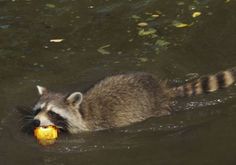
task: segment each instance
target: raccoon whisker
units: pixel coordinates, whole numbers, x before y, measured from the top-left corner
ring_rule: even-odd
[[[25,123],[27,124],[22,124],[20,127],[20,129],[26,128],[29,124],[30,123]]]
[[[24,120],[25,125],[26,124],[30,124],[33,120],[34,119],[29,120],[31,119],[27,120]]]
[[[32,119],[24,119],[20,121],[28,122],[32,122],[34,120]]]
[[[27,115],[29,116],[25,116],[22,118],[29,119],[33,119],[35,117],[31,115]]]
[[[32,118],[33,120],[34,116],[32,115],[27,115],[25,116],[21,117],[27,119],[29,118]]]
[[[32,114],[32,110],[31,112],[32,108],[33,107],[21,107],[23,106],[19,107],[20,106],[16,107],[16,109],[19,113],[23,115]]]
[[[27,125],[23,124],[25,125],[21,125],[20,128],[21,129],[25,128]]]
[[[32,116],[25,116],[21,118],[20,117],[19,121],[26,121],[33,120],[34,117]]]

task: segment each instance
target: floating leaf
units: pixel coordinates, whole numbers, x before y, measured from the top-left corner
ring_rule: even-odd
[[[58,43],[63,41],[65,39],[51,39],[50,42],[53,42]]]
[[[46,4],[46,7],[51,8],[55,8],[57,6],[53,4]]]
[[[148,23],[144,22],[140,22],[139,24],[138,22],[138,26],[143,27],[148,26]]]
[[[151,17],[146,18],[146,19],[144,20],[149,22],[155,20],[157,18],[155,18],[151,16]]]
[[[107,45],[102,46],[97,49],[98,52],[104,55],[108,55],[111,53],[108,51],[104,49],[110,47],[110,44],[109,44]]]
[[[157,45],[161,47],[165,47],[169,45],[171,43],[162,39],[158,39],[155,43],[155,45]]]
[[[135,19],[138,20],[136,19],[140,19],[142,18],[136,15],[132,15],[131,18]]]
[[[158,10],[154,11],[159,15],[163,14],[162,13],[162,12]]]
[[[11,25],[0,25],[0,29],[8,29],[10,26]]]
[[[194,12],[192,15],[193,18],[197,17],[201,15],[201,12]]]
[[[156,47],[155,50],[156,54],[159,54],[161,50],[165,50],[169,47],[167,46],[170,45],[170,42],[166,41],[163,39],[158,39],[155,43]]]
[[[143,36],[152,35],[156,33],[156,29],[152,28],[148,28],[147,30],[141,29],[138,33],[138,35]]]
[[[183,23],[179,21],[176,21],[176,20],[172,22],[172,25],[178,28],[182,28],[190,26],[189,24]]]
[[[153,14],[149,12],[145,12],[146,15],[151,15]]]
[[[153,18],[157,18],[161,16],[158,14],[153,14],[152,16]]]
[[[141,57],[137,59],[139,60],[139,61],[144,63],[148,61],[148,58],[144,57]]]
[[[182,2],[178,2],[177,5],[181,5],[180,6],[185,4],[185,3],[181,1]]]

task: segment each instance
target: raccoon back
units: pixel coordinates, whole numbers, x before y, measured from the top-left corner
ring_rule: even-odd
[[[168,95],[166,91],[165,83],[159,82],[153,75],[146,73],[133,73],[129,74],[122,74],[114,76],[108,77],[98,83],[84,94],[84,100],[81,106],[80,112],[81,112],[83,118],[87,123],[91,129],[95,129],[117,127],[125,126],[136,122],[141,121],[152,116],[160,116],[169,114],[168,107],[165,105],[168,105]]]

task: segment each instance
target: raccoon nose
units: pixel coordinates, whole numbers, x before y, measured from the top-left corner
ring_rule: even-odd
[[[33,126],[35,127],[39,127],[40,125],[40,120],[36,119],[34,119],[33,122]]]

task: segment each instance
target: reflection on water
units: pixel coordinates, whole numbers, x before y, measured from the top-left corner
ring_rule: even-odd
[[[20,132],[19,117],[14,108],[18,105],[32,105],[37,98],[36,85],[43,85],[53,90],[64,91],[83,90],[104,76],[119,72],[132,71],[145,71],[153,73],[176,84],[182,83],[192,76],[207,74],[235,66],[235,10],[236,5],[234,1],[218,0],[182,0],[178,1],[168,0],[141,0],[137,1],[131,0],[125,2],[108,0],[84,1],[63,0],[59,1],[35,1],[27,0],[23,1],[13,0],[9,1],[1,0],[0,5],[0,93],[0,162],[4,164],[96,164],[119,164],[123,163],[136,164],[182,164],[186,161],[190,164],[230,164],[234,163],[236,133],[235,132],[235,88],[230,88],[216,94],[174,101],[175,114],[160,118],[154,118],[128,127],[111,130],[67,136],[61,135],[56,144],[46,147],[39,146],[34,138]],[[193,12],[201,12],[200,16],[193,18]],[[64,39],[60,42],[50,42],[51,39]],[[187,27],[179,27],[186,23]]]

